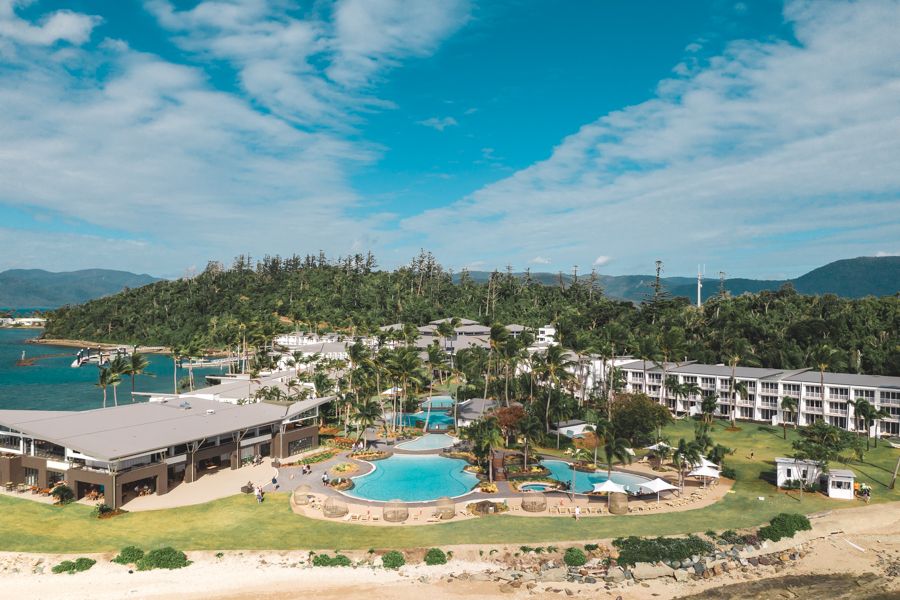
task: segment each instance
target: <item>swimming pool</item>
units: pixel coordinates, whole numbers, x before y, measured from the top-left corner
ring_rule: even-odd
[[[367,474],[353,478],[354,488],[344,494],[366,500],[382,501],[399,500],[409,502],[431,501],[444,496],[454,497],[466,494],[477,484],[478,480],[476,476],[463,470],[467,464],[465,460],[447,458],[435,455],[394,455],[389,458],[374,462],[375,470]]]
[[[521,491],[544,492],[555,488],[549,485],[545,484],[525,484],[527,485],[520,486],[519,489]]]
[[[399,449],[414,451],[432,450],[448,448],[455,444],[459,440],[446,434],[427,434],[413,440],[401,443],[396,446]]]
[[[433,397],[422,402],[420,407],[424,410],[427,410],[429,404],[433,410],[452,410],[455,402],[451,396],[434,396]]]
[[[429,414],[425,411],[421,411],[416,413],[404,413],[402,416],[403,425],[409,427],[419,426],[419,424],[424,425],[427,419],[429,429],[441,429],[446,430],[454,425],[454,419],[452,414],[434,411]]]
[[[575,471],[575,493],[587,493],[592,491],[595,483],[602,483],[608,479],[606,471],[590,473]],[[572,480],[572,468],[568,462],[557,460],[545,460],[540,463],[550,471],[550,477],[558,481],[571,484]],[[641,493],[640,484],[647,482],[650,478],[613,471],[610,478],[613,482],[623,485],[627,491],[634,493]]]

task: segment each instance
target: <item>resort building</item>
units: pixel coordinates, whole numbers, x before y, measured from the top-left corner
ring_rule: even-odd
[[[782,488],[791,487],[791,482],[798,482],[802,480],[806,485],[811,485],[819,481],[822,472],[820,467],[816,462],[791,458],[776,457],[775,461],[776,465],[776,484],[778,488]]]
[[[659,364],[649,361],[633,360],[618,367],[625,377],[626,391],[644,393],[666,405],[675,414],[698,414],[703,399],[709,397],[717,398],[717,416],[730,417],[733,410],[737,419],[763,421],[774,424],[789,423],[804,426],[821,419],[833,425],[852,431],[863,427],[855,418],[851,401],[864,399],[890,415],[873,426],[871,433],[880,437],[900,435],[900,377],[821,372],[812,369],[788,370],[737,366],[734,370],[734,380],[743,384],[745,393],[731,391],[732,368],[727,365],[712,365],[689,362]],[[695,384],[700,392],[682,397],[664,385],[668,377],[673,377],[681,384]],[[781,402],[787,396],[798,400],[799,416],[781,410]]]
[[[195,481],[206,473],[221,469],[235,469],[256,457],[284,458],[317,447],[319,408],[333,398],[318,398],[285,405],[262,403],[236,405],[195,397],[181,397],[176,399],[132,404],[86,411],[0,410],[0,480],[44,489],[64,480],[80,499],[101,497],[107,505],[116,508],[133,498],[135,488],[165,495],[174,486]]]

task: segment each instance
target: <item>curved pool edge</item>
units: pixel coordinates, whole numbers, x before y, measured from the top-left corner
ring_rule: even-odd
[[[563,493],[568,495],[581,496],[594,496],[593,491],[581,492],[570,490],[554,489],[539,493]],[[613,469],[613,473],[618,473],[634,477],[641,478],[650,482],[653,478],[649,477],[645,474],[621,469]],[[554,457],[540,460],[539,463],[550,462],[557,462],[565,464],[571,469],[572,463],[561,458]],[[578,471],[587,475],[601,473],[606,473],[602,470],[596,470],[592,472]],[[639,496],[643,494],[634,492],[629,492],[629,496]],[[557,479],[555,480],[561,483],[568,483],[568,480],[565,481]],[[552,469],[551,472],[551,478],[556,479],[552,477]]]
[[[459,437],[453,436],[447,433],[441,433],[437,434],[431,433],[424,433],[424,434],[413,439],[402,442],[394,446],[394,448],[408,452],[426,452],[443,451],[454,446],[462,440]],[[430,448],[414,449],[404,448],[405,445],[413,443],[429,435],[442,435],[454,440],[450,445],[446,446]]]
[[[426,504],[433,503],[443,497],[447,497],[453,500],[459,499],[476,492],[477,485],[480,481],[477,479],[475,485],[468,491],[462,494],[451,496],[441,496],[427,500],[404,500],[400,499],[376,500],[353,495],[349,493],[353,488],[344,491],[340,490],[331,490],[348,498],[362,502],[377,504],[384,504],[396,501],[399,501],[405,504]],[[368,476],[372,474],[377,470],[377,466],[371,461],[360,459],[352,459],[372,465],[371,471],[350,478],[354,483],[354,488],[356,479]],[[446,459],[449,460],[462,460],[460,459]],[[410,456],[414,457],[414,455],[406,455]]]

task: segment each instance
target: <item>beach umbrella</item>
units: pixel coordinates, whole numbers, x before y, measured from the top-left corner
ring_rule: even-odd
[[[661,491],[673,490],[678,489],[677,487],[660,478],[657,478],[640,485],[640,488],[647,490],[652,493],[655,492],[657,495],[657,503],[659,503]]]
[[[610,495],[613,493],[627,493],[625,486],[614,482],[608,478],[607,480],[601,483],[595,483],[593,487],[593,492],[606,492],[607,494],[608,506],[610,501]]]
[[[701,455],[699,464],[693,464],[692,467],[696,469],[697,468],[707,467],[718,470],[719,466],[715,463],[709,460],[705,457]]]
[[[688,473],[688,476],[695,477],[702,477],[704,480],[704,486],[709,478],[713,478],[717,479],[721,476],[718,470],[712,467],[706,466],[702,466],[695,469]]]

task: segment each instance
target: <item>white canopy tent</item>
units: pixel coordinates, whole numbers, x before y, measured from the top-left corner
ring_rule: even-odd
[[[659,442],[657,443],[647,447],[645,447],[646,450],[655,451],[656,451],[662,448],[672,449],[672,446],[669,445],[664,442]]]
[[[607,500],[609,505],[611,493],[627,493],[625,486],[614,482],[609,479],[599,484],[595,483],[593,487],[593,492],[603,492],[607,493]]]
[[[662,491],[675,490],[679,488],[660,478],[655,479],[639,485],[641,486],[639,487],[652,493],[655,492],[657,495],[657,504],[660,500],[660,492]]]
[[[715,463],[709,460],[706,457],[702,456],[700,458],[700,463],[692,465],[693,469],[706,467],[718,470],[719,466]]]
[[[688,476],[695,477],[701,477],[704,481],[705,486],[710,478],[714,479],[718,479],[720,476],[720,472],[715,468],[707,466],[702,466],[695,469],[688,473]]]

